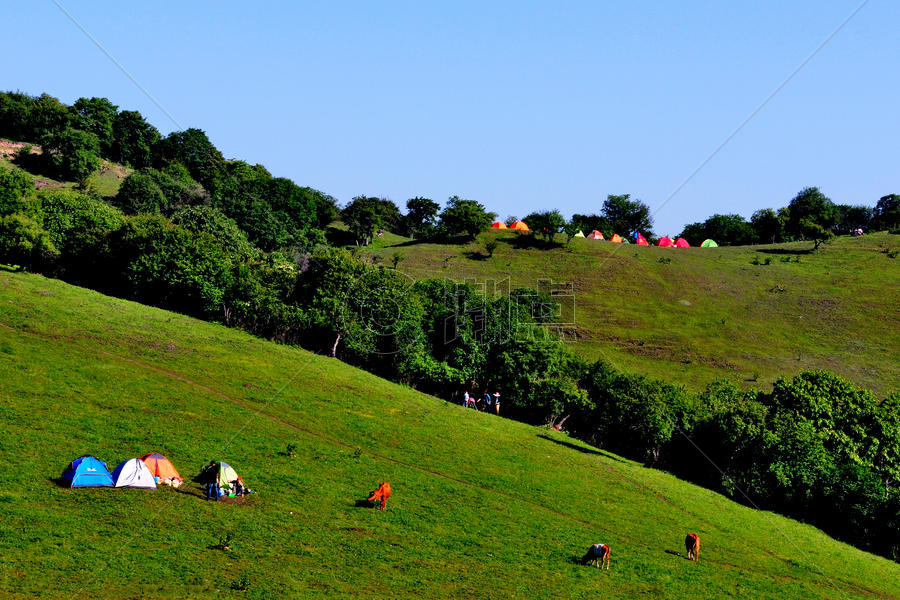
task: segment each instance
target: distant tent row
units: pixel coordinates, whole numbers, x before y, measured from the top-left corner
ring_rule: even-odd
[[[93,456],[84,456],[72,461],[62,475],[62,480],[71,488],[90,487],[127,487],[156,489],[158,482],[172,483],[177,486],[183,480],[170,461],[163,454],[151,453],[138,458],[130,459],[122,462],[110,473],[105,462]]]
[[[668,247],[687,248],[691,247],[689,243],[683,237],[679,237],[674,241],[667,236],[663,236],[658,240],[657,247]],[[530,229],[524,221],[517,221],[508,227],[503,221],[497,221],[490,226],[495,229],[510,229],[522,231],[530,231]],[[593,230],[587,236],[580,230],[573,236],[576,238],[584,238],[594,240],[605,240],[604,235],[598,230]],[[635,242],[637,245],[648,246],[650,245],[641,233],[635,233]],[[614,234],[609,241],[613,243],[629,243],[629,241],[618,234]],[[718,247],[718,245],[713,239],[707,239],[702,242],[701,247]]]
[[[511,224],[508,228],[506,224],[501,221],[496,222],[492,223],[491,227],[497,229],[509,229],[521,231],[531,231],[527,224],[523,221],[517,221]]]

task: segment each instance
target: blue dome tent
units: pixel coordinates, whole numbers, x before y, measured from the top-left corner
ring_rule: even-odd
[[[85,456],[74,460],[64,472],[61,478],[71,487],[113,487],[114,483],[111,475],[105,463],[95,457],[89,456]]]

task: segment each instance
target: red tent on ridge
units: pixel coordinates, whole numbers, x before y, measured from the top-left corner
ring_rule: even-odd
[[[657,246],[662,247],[674,247],[674,244],[671,239],[667,236],[662,236],[658,241],[658,242]]]
[[[690,245],[683,237],[679,237],[675,242],[675,246],[679,248],[688,248],[691,246]]]
[[[497,229],[506,229],[508,228],[506,224],[505,223],[501,221],[497,221],[497,222],[492,223],[491,227]]]
[[[590,234],[586,235],[587,239],[600,240],[604,240],[604,237],[602,233],[598,230],[593,230]]]
[[[642,234],[637,232],[636,237],[636,243],[637,245],[648,246],[649,244]]]

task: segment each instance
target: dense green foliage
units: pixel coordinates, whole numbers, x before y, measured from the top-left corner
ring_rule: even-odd
[[[461,199],[457,196],[452,196],[448,200],[444,209],[440,215],[440,227],[445,235],[450,236],[460,235],[474,240],[478,233],[489,228],[497,213],[488,212],[482,204],[474,200]]]
[[[458,407],[327,358],[175,314],[105,296],[34,275],[4,273],[0,278],[0,407],[5,435],[0,436],[0,455],[10,458],[0,495],[4,526],[0,541],[0,596],[20,598],[421,598],[614,598],[684,598],[686,588],[694,600],[742,597],[806,600],[897,597],[900,591],[899,565],[834,541],[813,527],[741,506],[719,495],[560,434]],[[92,453],[113,467],[120,461],[152,451],[162,452],[187,479],[212,459],[228,461],[256,493],[237,503],[206,502],[198,485],[188,482],[177,490],[65,489],[53,481],[73,458]],[[602,573],[577,563],[587,545],[597,541],[612,545],[612,570]],[[382,480],[390,481],[395,492],[383,513],[356,505]],[[698,531],[704,544],[699,564],[683,559],[683,541],[686,531]]]
[[[50,98],[28,99],[6,93],[2,109],[12,113],[26,105],[33,120],[11,119],[11,129],[41,131],[46,159],[58,175],[83,182],[103,152],[139,168],[123,182],[113,206],[93,195],[57,188],[36,193],[28,178],[13,170],[0,177],[0,261],[85,284],[108,293],[243,328],[257,334],[333,355],[377,374],[437,394],[503,390],[505,415],[532,424],[566,424],[575,436],[632,458],[668,468],[726,493],[812,521],[857,544],[897,558],[900,552],[896,535],[883,534],[897,523],[896,437],[897,401],[878,402],[831,374],[808,372],[789,382],[780,380],[772,393],[744,396],[725,385],[715,385],[699,397],[660,380],[621,373],[602,361],[590,361],[569,352],[556,333],[545,327],[560,310],[557,298],[525,288],[497,297],[473,285],[434,280],[411,281],[399,272],[378,267],[345,250],[326,247],[323,230],[336,215],[336,202],[329,196],[240,161],[226,161],[200,129],[176,132],[163,139],[141,116],[97,99],[81,102],[62,118]],[[896,208],[887,196],[874,212],[837,207],[814,187],[803,190],[783,212],[759,211],[750,224],[737,215],[715,215],[688,234],[741,245],[762,236],[791,236],[814,240],[816,248],[832,236],[831,227],[879,218],[888,222]],[[341,217],[358,243],[367,246],[380,230],[405,228],[422,236],[476,238],[496,217],[477,201],[450,197],[435,228],[436,203],[422,198],[410,199],[406,218],[390,200],[359,196],[343,209]],[[528,215],[533,232],[551,242],[564,225],[570,241],[576,226],[629,236],[652,226],[646,204],[611,194],[600,217],[577,215],[567,227],[557,210]],[[720,480],[697,468],[697,453],[678,436],[695,434],[729,466]],[[798,417],[812,406],[859,415],[853,421]],[[832,507],[839,505],[854,527],[834,527]]]

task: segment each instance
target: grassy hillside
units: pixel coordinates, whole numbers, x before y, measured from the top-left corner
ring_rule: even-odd
[[[732,503],[715,494],[555,434],[444,403],[327,358],[266,342],[233,330],[108,297],[38,276],[0,272],[0,454],[3,458],[0,597],[245,597],[612,598],[663,597],[724,598],[797,598],[900,597],[900,566],[831,540],[816,529]],[[257,493],[242,504],[205,502],[194,483],[177,490],[62,489],[54,482],[70,460],[88,452],[114,464],[149,451],[163,452],[188,477],[211,458],[229,461]],[[602,573],[573,562],[593,542],[607,542],[613,547],[612,571]],[[385,478],[395,491],[385,513],[356,506],[356,501]],[[682,541],[687,531],[697,531],[704,542],[699,565],[684,559]],[[214,548],[225,533],[234,535],[230,552]],[[295,459],[284,454],[287,443],[298,445]]]
[[[539,287],[539,279],[572,286],[574,312],[565,312],[562,319],[573,350],[591,358],[602,358],[626,371],[652,375],[699,390],[715,377],[728,377],[756,387],[766,387],[780,375],[793,375],[804,369],[828,369],[878,393],[900,389],[900,309],[896,299],[900,283],[900,236],[879,233],[856,238],[840,238],[811,254],[812,242],[761,246],[677,249],[620,245],[583,239],[572,240],[571,247],[545,250],[528,247],[528,237],[509,232],[490,231],[466,246],[418,243],[393,236],[378,239],[369,252],[385,265],[396,252],[403,257],[398,269],[414,278],[437,277],[484,282],[508,282],[513,287]],[[499,243],[493,257],[487,258],[485,243],[493,238]]]

